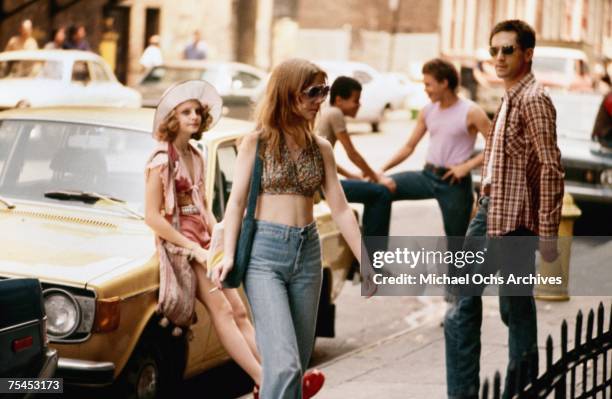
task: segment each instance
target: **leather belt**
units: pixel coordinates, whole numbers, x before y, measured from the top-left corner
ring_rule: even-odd
[[[450,169],[443,167],[439,167],[430,163],[426,163],[424,167],[424,169],[438,176],[442,176],[447,173]]]
[[[194,215],[199,214],[199,210],[195,205],[191,204],[183,206],[179,206],[179,211],[181,215]]]

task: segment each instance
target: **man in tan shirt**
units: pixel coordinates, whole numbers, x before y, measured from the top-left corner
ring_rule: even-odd
[[[317,127],[319,134],[327,139],[333,147],[338,140],[342,145],[352,163],[361,170],[362,175],[355,174],[338,165],[337,172],[347,178],[340,181],[348,202],[364,204],[363,221],[363,236],[388,237],[391,212],[391,197],[396,188],[394,182],[386,176],[378,176],[354,146],[348,133],[345,118],[347,116],[354,117],[359,110],[362,87],[358,81],[350,77],[340,76],[333,82],[330,92],[330,106],[323,110]]]
[[[20,34],[14,36],[10,38],[5,48],[5,51],[30,50],[38,50],[38,45],[36,41],[32,36],[32,24],[31,20],[27,19],[22,22],[20,29]]]

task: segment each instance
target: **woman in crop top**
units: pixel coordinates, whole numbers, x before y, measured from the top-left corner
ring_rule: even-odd
[[[234,183],[225,216],[225,254],[234,254],[242,217],[245,209],[258,139],[263,165],[261,187],[256,214],[256,229],[250,261],[245,275],[245,287],[254,319],[258,349],[262,355],[263,381],[259,397],[267,399],[298,399],[311,397],[322,385],[324,378],[320,372],[306,373],[303,386],[301,381],[309,362],[314,341],[317,310],[322,278],[321,250],[318,233],[313,213],[314,195],[320,187],[324,190],[333,218],[357,259],[361,259],[361,237],[356,218],[347,203],[337,177],[332,148],[328,141],[313,134],[314,120],[329,90],[326,84],[326,75],[319,67],[305,60],[295,59],[283,62],[273,70],[266,92],[257,112],[258,131],[243,139],[236,163]],[[212,271],[213,280],[218,288],[233,265],[233,256],[228,256]]]
[[[187,81],[176,85],[166,91],[155,112],[154,136],[160,143],[152,155],[146,167],[146,177],[145,220],[158,237],[190,251],[194,259],[192,263],[197,280],[196,297],[207,309],[221,343],[230,355],[252,378],[256,384],[261,384],[262,372],[256,345],[254,329],[248,317],[245,305],[236,289],[214,290],[214,285],[207,277],[205,264],[212,228],[216,221],[205,200],[204,169],[204,158],[198,149],[190,143],[190,139],[200,140],[203,132],[209,129],[219,119],[222,106],[221,99],[214,88],[205,81]],[[174,190],[168,175],[169,159],[174,166]],[[171,223],[174,212],[178,212],[180,231],[176,230]]]

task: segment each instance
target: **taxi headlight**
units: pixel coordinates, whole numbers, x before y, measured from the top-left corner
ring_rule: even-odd
[[[64,290],[53,288],[44,291],[44,303],[47,316],[47,331],[50,337],[55,338],[62,338],[67,337],[74,333],[80,324],[81,315],[81,311],[77,301],[73,295]]]

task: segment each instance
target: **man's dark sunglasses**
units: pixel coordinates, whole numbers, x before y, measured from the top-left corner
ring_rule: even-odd
[[[315,85],[317,86],[312,86],[304,90],[303,92],[309,99],[313,99],[327,96],[330,90],[330,86],[326,85]]]
[[[509,56],[512,55],[517,48],[515,45],[507,45],[505,46],[499,47],[493,46],[489,47],[489,52],[492,57],[496,57],[501,49],[501,53],[505,56]]]

